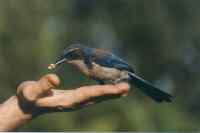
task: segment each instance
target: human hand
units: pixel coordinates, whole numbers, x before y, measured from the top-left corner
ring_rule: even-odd
[[[59,90],[55,89],[60,83],[59,77],[54,74],[49,74],[45,76],[44,76],[38,81],[26,81],[24,82],[20,85],[19,86],[17,90],[17,96],[19,100],[20,105],[24,112],[29,113],[30,113],[35,116],[45,113],[56,112],[61,112],[77,110],[87,106],[93,104],[107,100],[121,97],[122,96],[126,96],[128,93],[129,89],[129,85],[126,83],[121,83],[114,85],[100,85],[84,86],[76,89],[70,90]]]
[[[126,96],[129,90],[129,85],[126,83],[122,83],[114,85],[100,85],[86,86],[71,90],[58,90],[56,89],[60,83],[59,77],[54,74],[49,74],[44,76],[38,81],[26,81],[20,84],[17,90],[17,95],[11,97],[0,105],[0,131],[13,131],[17,128],[27,123],[35,117],[44,113],[59,112],[73,111],[85,107],[92,104],[104,101],[111,99],[118,98],[122,96]]]

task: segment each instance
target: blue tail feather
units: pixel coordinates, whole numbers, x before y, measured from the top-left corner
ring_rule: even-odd
[[[172,96],[169,94],[157,88],[147,81],[141,78],[135,74],[133,73],[129,73],[130,78],[131,76],[130,82],[132,83],[144,93],[153,99],[154,101],[159,102],[172,102]]]

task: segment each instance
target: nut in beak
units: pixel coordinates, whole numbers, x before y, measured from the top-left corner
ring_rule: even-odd
[[[56,64],[50,64],[48,67],[49,70],[52,70],[56,68]]]

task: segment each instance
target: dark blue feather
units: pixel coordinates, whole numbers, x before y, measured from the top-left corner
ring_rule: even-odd
[[[106,51],[101,50],[97,49],[87,48],[87,54],[90,53],[88,54],[92,55],[93,61],[98,64],[102,66],[112,68],[116,68],[120,70],[124,70],[134,73],[134,71],[130,65],[120,58],[113,54]]]

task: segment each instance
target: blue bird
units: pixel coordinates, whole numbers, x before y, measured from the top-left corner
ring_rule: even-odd
[[[116,83],[124,81],[128,81],[130,83],[134,85],[139,89],[145,94],[150,97],[157,102],[171,102],[173,97],[169,94],[159,89],[153,85],[149,82],[138,76],[130,65],[123,60],[117,56],[105,50],[87,47],[82,45],[76,44],[77,45],[72,45],[65,49],[61,55],[59,57],[55,64],[51,64],[49,68],[50,69],[56,68],[58,66],[66,62],[67,63],[71,64],[77,68],[85,75],[90,78],[95,80],[101,84],[110,83]]]

